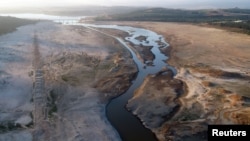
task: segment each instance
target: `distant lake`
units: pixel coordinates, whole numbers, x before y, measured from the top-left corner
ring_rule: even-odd
[[[85,16],[76,16],[78,17],[70,16],[61,16],[51,15],[41,14],[25,13],[17,13],[13,14],[9,13],[11,14],[0,14],[0,16],[7,16],[19,18],[26,19],[41,20],[51,20],[56,22],[62,20],[74,20],[79,21],[81,19],[87,17]]]

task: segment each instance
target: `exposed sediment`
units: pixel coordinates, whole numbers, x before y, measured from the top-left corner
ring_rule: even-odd
[[[128,88],[131,80],[136,75],[137,69],[127,50],[114,39],[82,27],[76,26],[66,26],[60,25],[50,22],[40,22],[38,24],[21,28],[17,32],[3,38],[12,42],[4,44],[0,49],[5,50],[4,46],[10,46],[6,58],[12,59],[8,66],[4,63],[0,62],[1,68],[5,68],[1,71],[0,88],[5,89],[6,94],[13,93],[19,94],[20,96],[5,97],[9,100],[5,107],[5,111],[14,110],[5,115],[1,114],[2,123],[10,126],[2,131],[0,135],[1,140],[11,141],[20,139],[29,141],[34,140],[45,141],[78,140],[94,140],[98,141],[102,140],[107,141],[120,140],[119,135],[106,119],[105,112],[106,105],[109,99],[120,94]],[[32,99],[32,79],[34,84],[34,96]],[[8,70],[9,67],[19,69],[18,72],[14,70]],[[35,34],[31,31],[36,30],[36,36],[34,41],[33,35]],[[10,123],[2,116],[9,117]],[[11,48],[17,48],[16,52],[12,52]],[[15,43],[16,38],[21,40]],[[6,57],[2,53],[0,57]],[[24,40],[28,42],[21,44]],[[2,62],[7,61],[0,58]],[[113,85],[106,85],[111,82]],[[42,96],[42,100],[39,100],[40,96]],[[120,83],[122,81],[127,83]],[[31,67],[32,63],[34,67]],[[19,91],[18,93],[13,91]]]
[[[182,93],[183,86],[182,82],[176,79],[173,79],[173,73],[169,70],[165,70],[155,75],[150,75],[146,77],[143,83],[135,92],[133,98],[128,101],[127,108],[140,118],[145,126],[148,128],[152,129],[152,130],[160,127],[166,120],[171,118],[171,116],[175,114],[176,111],[179,107],[178,98]]]
[[[50,102],[48,114],[49,119],[43,126],[44,132],[39,135],[38,134],[39,140],[90,140],[104,140],[108,141],[115,140],[120,140],[120,137],[107,120],[105,116],[105,107],[109,99],[120,94],[129,87],[130,83],[137,71],[136,67],[131,60],[129,55],[123,47],[119,45],[116,40],[110,37],[102,35],[95,31],[82,27],[70,27],[65,27],[66,31],[71,30],[71,34],[75,34],[73,38],[83,38],[75,46],[80,45],[84,50],[71,48],[62,52],[57,50],[55,53],[48,54],[45,60],[43,68],[45,72],[45,78],[48,98]],[[58,38],[52,39],[62,42],[73,42],[62,39],[66,36],[59,36]],[[42,34],[39,38],[44,38]],[[97,53],[96,48],[100,48]],[[126,83],[117,83],[122,81]],[[125,60],[125,57],[130,58]]]
[[[249,49],[250,40],[249,36],[242,34],[229,32],[217,29],[184,24],[171,23],[133,22],[115,22],[115,24],[130,25],[146,28],[163,35],[170,45],[171,49],[161,51],[165,53],[170,53],[170,58],[169,63],[177,68],[177,75],[171,80],[165,79],[166,76],[148,76],[141,87],[137,90],[133,97],[126,106],[141,119],[146,126],[150,127],[160,141],[171,140],[195,140],[199,141],[207,139],[206,133],[208,124],[249,124],[250,119],[249,112],[249,95],[250,91],[249,82],[249,70],[250,66],[249,59],[250,47]],[[179,97],[174,93],[170,94],[175,87],[168,88],[171,81],[176,79],[184,84],[177,89],[184,92]],[[164,103],[168,98],[172,102]],[[176,112],[168,112],[171,109]],[[179,108],[174,109],[178,104]],[[162,84],[160,88],[156,86]],[[161,112],[163,107],[165,111]],[[160,113],[164,114],[163,117]],[[171,114],[170,118],[162,118],[169,117]]]
[[[19,41],[15,44],[11,43],[4,43],[0,49],[6,53],[1,54],[0,86],[2,99],[0,104],[1,108],[1,128],[0,140],[16,140],[20,139],[29,140],[44,140],[48,141],[65,140],[120,140],[119,136],[105,117],[105,105],[109,99],[122,93],[128,88],[137,70],[128,53],[114,39],[98,34],[82,27],[65,27],[48,23],[42,23],[22,29],[18,32]],[[249,36],[211,28],[183,24],[167,23],[138,23],[124,23],[128,25],[144,27],[163,35],[171,46],[171,50],[162,50],[162,52],[170,53],[169,63],[178,69],[176,77],[168,70],[163,70],[157,74],[148,76],[140,88],[135,92],[134,97],[127,103],[127,108],[135,114],[143,121],[144,125],[152,130],[160,141],[171,140],[206,140],[207,124],[250,124],[249,79],[250,75],[249,48],[250,40]],[[42,121],[38,130],[33,130],[31,113],[33,109],[31,97],[32,87],[31,76],[33,75],[30,67],[32,60],[30,49],[33,43],[24,41],[33,41],[33,37],[30,33],[30,29],[38,28],[39,50],[42,55],[43,62],[41,68],[37,69],[35,76],[44,77],[45,83],[44,90],[48,106],[47,119]],[[146,52],[137,50],[144,59],[150,58]],[[8,39],[17,35],[13,34],[1,38],[2,41]],[[125,33],[119,33],[119,36],[125,36]],[[137,39],[144,40],[145,36]],[[39,79],[37,86],[41,83]],[[11,94],[11,98],[6,94]]]

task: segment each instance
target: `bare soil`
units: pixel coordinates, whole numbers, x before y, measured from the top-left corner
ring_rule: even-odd
[[[207,140],[206,134],[207,124],[249,124],[250,119],[249,108],[250,87],[249,83],[250,69],[250,50],[249,46],[250,42],[250,36],[247,35],[209,27],[197,26],[188,24],[153,22],[113,22],[112,24],[128,25],[145,28],[156,32],[163,35],[168,43],[170,44],[170,48],[161,51],[170,56],[168,63],[177,68],[177,75],[170,81],[182,81],[184,86],[179,87],[179,91],[185,91],[182,95],[176,97],[175,87],[169,87],[170,83],[166,78],[163,86],[162,84],[160,88],[156,86],[162,83],[164,76],[157,76],[158,80],[154,80],[155,78],[148,77],[143,84],[135,93],[133,98],[129,101],[128,106],[144,123],[154,131],[159,140],[165,141],[166,140]],[[170,118],[166,118],[163,122],[163,117],[167,117],[170,113]],[[167,103],[164,103],[166,99],[171,100]],[[171,109],[176,111],[166,113],[166,111],[171,111]],[[173,108],[178,105],[180,108]],[[165,112],[161,112],[163,107]],[[154,113],[162,113],[163,115]]]
[[[137,73],[137,69],[129,53],[119,42],[112,38],[101,34],[95,31],[79,26],[65,26],[49,22],[41,22],[35,25],[23,27],[12,33],[5,36],[1,36],[0,39],[3,43],[0,49],[7,53],[0,53],[0,63],[1,67],[0,76],[0,89],[5,91],[0,92],[1,97],[0,106],[2,108],[0,116],[0,126],[1,130],[0,135],[0,140],[11,141],[25,140],[30,141],[35,140],[44,141],[78,140],[109,141],[119,141],[120,137],[116,131],[110,124],[105,115],[105,108],[107,103],[110,99],[123,93],[130,85],[131,81]],[[34,34],[37,35],[34,42]],[[36,96],[39,92],[39,97]]]
[[[51,113],[47,126],[42,125],[40,130],[47,130],[44,134],[40,135],[35,133],[35,135],[45,140],[63,140],[67,139],[78,140],[120,140],[119,136],[114,129],[110,125],[105,116],[105,107],[110,99],[123,93],[131,85],[131,81],[137,73],[137,69],[132,60],[130,55],[126,49],[117,42],[114,38],[103,35],[98,32],[82,27],[67,27],[63,33],[67,32],[71,32],[73,38],[77,42],[73,44],[70,43],[75,41],[64,39],[66,36],[57,37],[55,40],[71,45],[73,47],[68,50],[51,54],[46,57],[44,65],[46,86],[51,94],[55,95],[54,104],[57,110],[53,110],[53,101],[50,109]],[[80,44],[82,49],[78,49],[74,51],[75,44]],[[58,32],[62,32],[60,29]]]
[[[1,111],[1,140],[18,140],[20,136],[25,140],[44,140],[48,141],[67,140],[120,140],[119,136],[107,120],[105,116],[105,105],[111,98],[121,94],[130,86],[131,80],[135,77],[137,70],[128,51],[112,38],[82,27],[57,25],[50,23],[40,23],[38,24],[18,29],[15,33],[0,37],[2,43],[0,57],[0,79],[1,99],[0,103]],[[170,56],[168,63],[177,68],[177,75],[173,76],[169,70],[163,70],[156,75],[148,76],[140,88],[135,92],[134,96],[128,103],[127,108],[139,117],[147,127],[152,130],[160,141],[173,140],[206,140],[207,124],[250,124],[250,94],[250,69],[250,47],[250,36],[213,28],[185,24],[149,22],[111,22],[107,24],[115,24],[135,26],[151,30],[163,35],[171,47],[161,51]],[[37,35],[41,64],[41,68],[44,74],[45,88],[44,96],[47,101],[47,116],[38,123],[32,123],[33,117],[31,113],[33,109],[32,92],[33,71],[32,64],[33,59],[32,54],[33,33],[29,32],[37,30]],[[149,48],[140,47],[136,52],[146,60],[151,58]],[[120,37],[124,37],[126,33],[114,30],[108,32]],[[12,128],[15,123],[19,125]]]

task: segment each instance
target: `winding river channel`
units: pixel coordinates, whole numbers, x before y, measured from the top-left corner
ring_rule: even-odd
[[[129,50],[138,69],[138,73],[136,79],[132,83],[130,87],[125,93],[120,96],[115,98],[107,105],[106,110],[107,117],[108,119],[121,136],[122,140],[127,141],[147,141],[145,140],[153,141],[157,140],[154,134],[149,129],[144,126],[142,121],[126,109],[126,105],[129,99],[131,99],[133,95],[135,90],[140,87],[144,80],[146,76],[151,74],[155,74],[162,70],[162,68],[168,67],[170,69],[175,73],[176,73],[175,69],[168,65],[165,61],[169,58],[160,52],[160,48],[165,48],[169,46],[162,36],[152,31],[140,28],[131,27],[127,26],[109,25],[96,25],[90,24],[78,23],[79,17],[71,18],[73,17],[46,17],[46,15],[40,15],[40,18],[43,19],[53,20],[55,22],[60,22],[66,25],[72,25],[83,26],[102,33],[108,36],[110,36],[118,40],[122,44]],[[130,47],[128,43],[135,45],[149,46],[152,47],[151,51],[154,55],[154,59],[152,65],[148,65],[141,61],[136,54]],[[128,37],[124,39],[107,34],[102,32],[97,29],[99,28],[104,28],[115,29],[124,31],[128,33]],[[26,14],[28,15],[9,15],[15,17],[33,19],[39,17],[39,15]],[[145,40],[137,40],[141,36],[146,37]],[[66,20],[70,18],[70,22]],[[76,20],[72,22],[72,19]]]
[[[154,135],[149,129],[145,128],[140,120],[134,115],[126,109],[126,105],[129,99],[131,99],[133,95],[135,90],[140,87],[143,82],[145,77],[150,74],[155,74],[162,70],[162,68],[167,67],[175,73],[175,69],[168,65],[165,61],[169,58],[160,52],[160,47],[165,48],[169,46],[162,36],[154,32],[145,29],[126,26],[108,25],[99,25],[81,24],[77,24],[88,27],[103,28],[107,28],[121,30],[126,32],[130,35],[124,39],[121,39],[105,33],[102,33],[115,38],[129,50],[138,69],[138,74],[136,78],[133,82],[129,89],[122,95],[118,97],[113,99],[107,106],[106,112],[107,114],[107,118],[116,129],[119,133],[123,141],[138,141],[140,140],[145,141],[145,140],[156,141],[157,140]],[[154,55],[153,65],[146,65],[143,61],[139,60],[135,52],[128,46],[127,41],[135,45],[149,46],[152,47],[151,51]],[[141,41],[136,38],[142,36],[147,37],[146,39]]]

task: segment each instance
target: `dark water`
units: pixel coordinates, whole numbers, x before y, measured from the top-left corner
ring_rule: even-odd
[[[107,106],[106,110],[107,118],[116,129],[124,141],[155,141],[157,140],[154,134],[147,128],[145,128],[141,121],[134,115],[126,109],[126,105],[129,99],[132,98],[134,92],[143,82],[145,77],[150,74],[155,74],[160,71],[164,67],[168,67],[175,72],[173,68],[169,66],[165,63],[168,58],[160,52],[158,43],[156,42],[159,41],[165,45],[162,47],[168,47],[168,44],[163,40],[162,36],[158,35],[151,31],[143,29],[124,26],[108,25],[86,25],[84,26],[93,27],[108,28],[117,29],[125,31],[129,33],[129,37],[125,38],[126,42],[130,42],[136,45],[150,46],[154,47],[151,50],[155,57],[153,62],[153,66],[148,66],[139,60],[135,54],[124,41],[124,40],[114,37],[129,50],[133,58],[133,59],[137,66],[139,71],[137,76],[128,90],[122,95],[118,97],[113,99]],[[134,39],[140,36],[146,36],[148,41],[141,41]]]
[[[108,119],[112,125],[118,132],[123,141],[158,141],[152,131],[145,127],[139,118],[138,118],[126,109],[126,105],[128,100],[132,98],[135,90],[140,87],[144,80],[147,75],[151,74],[155,74],[162,70],[162,68],[168,67],[170,69],[176,74],[175,69],[168,65],[165,61],[169,58],[160,52],[160,47],[166,48],[169,44],[165,42],[162,36],[157,34],[154,32],[140,28],[136,28],[127,26],[107,25],[94,25],[90,24],[70,23],[65,23],[68,25],[77,25],[84,26],[93,30],[97,30],[91,27],[100,28],[105,28],[116,29],[124,31],[129,33],[129,36],[124,39],[121,39],[105,33],[98,31],[111,37],[115,38],[129,50],[138,69],[138,74],[136,78],[132,83],[130,87],[125,93],[118,97],[117,97],[110,101],[106,108],[106,114]],[[152,47],[151,52],[154,54],[155,58],[152,63],[153,65],[148,66],[139,60],[133,50],[128,46],[126,42],[130,42],[135,45],[139,45],[148,46]],[[147,40],[141,41],[135,39],[140,36],[145,36]],[[161,45],[157,44],[161,41]]]
[[[107,118],[116,129],[120,135],[123,141],[155,141],[157,140],[154,134],[149,129],[145,128],[140,120],[134,115],[126,109],[126,105],[128,101],[133,95],[134,91],[142,84],[145,77],[147,76],[148,72],[146,72],[146,70],[142,71],[142,64],[138,59],[132,51],[133,58],[137,65],[139,70],[139,72],[136,78],[133,82],[133,83],[127,91],[122,95],[112,100],[107,106],[106,110]]]
[[[140,28],[136,28],[127,26],[107,25],[103,25],[83,24],[75,22],[77,23],[66,23],[66,25],[78,25],[90,28],[108,36],[115,38],[129,50],[138,69],[138,73],[136,79],[132,83],[132,84],[126,92],[120,96],[115,98],[107,105],[106,110],[106,114],[108,119],[113,126],[118,132],[123,141],[157,141],[156,137],[151,130],[145,127],[139,118],[138,118],[126,109],[126,105],[128,102],[128,100],[132,98],[135,90],[139,88],[143,82],[146,76],[150,74],[156,74],[164,68],[168,68],[173,71],[174,74],[176,74],[176,70],[172,67],[167,64],[166,61],[169,58],[160,52],[160,47],[165,48],[169,46],[165,41],[163,37],[154,32]],[[127,44],[128,41],[134,45],[140,45],[152,47],[151,52],[154,54],[155,58],[152,63],[154,64],[149,66],[139,60],[136,55],[133,51]],[[91,27],[100,28],[105,28],[116,29],[124,31],[130,34],[125,39],[121,39],[97,30]],[[145,38],[147,39],[142,41],[135,39],[141,36],[147,37]]]
[[[161,45],[161,47],[168,47],[168,44],[164,41],[162,36],[157,34],[154,32],[148,30],[126,26],[108,25],[97,25],[83,24],[77,23],[78,18],[72,19],[68,22],[65,17],[52,17],[55,22],[59,22],[68,25],[78,25],[87,27],[91,27],[108,28],[121,30],[129,33],[129,36],[124,39],[120,39],[116,37],[115,38],[128,49],[133,57],[133,59],[137,66],[139,71],[137,76],[128,90],[122,95],[114,99],[107,105],[106,110],[107,117],[108,119],[121,136],[122,140],[127,141],[155,141],[157,140],[154,134],[149,129],[145,128],[140,120],[134,115],[126,109],[126,105],[129,99],[132,98],[134,91],[142,84],[145,77],[150,74],[154,74],[160,71],[164,67],[168,67],[176,73],[174,68],[170,67],[165,63],[168,57],[161,53],[159,47],[158,42],[161,42],[164,46]],[[130,42],[135,45],[151,46],[152,48],[151,50],[155,57],[153,62],[153,66],[148,66],[139,60],[135,54],[132,49],[130,49],[125,42]],[[39,15],[25,14],[26,17],[21,17],[24,15],[11,15],[15,17],[33,19],[39,17],[39,19],[49,19],[51,20],[51,16],[45,15]],[[140,37],[138,36],[143,36],[147,37],[146,41],[142,41],[136,40],[136,37]],[[107,34],[105,35],[112,36]]]

